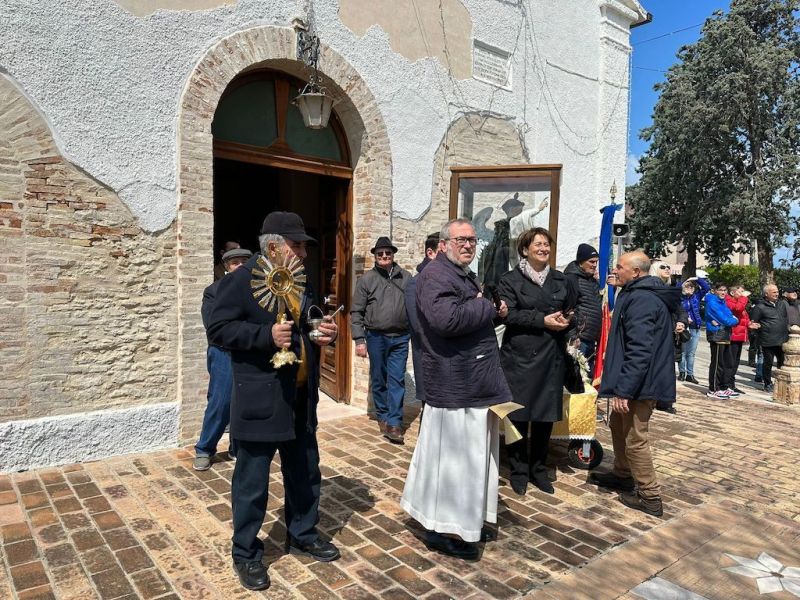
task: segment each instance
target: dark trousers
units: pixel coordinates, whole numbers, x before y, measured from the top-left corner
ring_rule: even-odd
[[[762,346],[763,358],[764,358],[763,367],[763,379],[764,385],[772,385],[772,376],[773,358],[777,358],[777,368],[782,368],[784,361],[784,352],[782,346]]]
[[[256,442],[237,440],[237,458],[233,476],[231,497],[233,517],[232,557],[235,562],[261,561],[264,547],[258,536],[266,514],[270,465],[276,451],[280,454],[285,496],[284,512],[288,535],[304,544],[314,542],[318,537],[316,526],[319,520],[319,504],[321,480],[316,434],[297,415],[296,439],[282,442]],[[301,400],[305,403],[305,394]]]
[[[506,446],[511,472],[511,479],[515,481],[527,482],[534,479],[547,477],[546,462],[550,437],[553,426],[553,422],[542,422],[512,421],[514,425],[522,435],[522,439]],[[530,424],[530,437],[527,433]]]
[[[738,371],[742,354],[743,342],[731,342],[729,347],[730,361],[729,369],[726,374],[725,389],[733,389],[735,386],[735,377]]]
[[[729,380],[731,379],[732,358],[731,345],[710,342],[711,360],[709,368],[709,390],[713,392],[727,389]]]

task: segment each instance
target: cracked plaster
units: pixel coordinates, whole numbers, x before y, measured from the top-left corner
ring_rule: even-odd
[[[525,0],[520,4],[490,0],[463,0],[472,20],[473,37],[496,47],[513,51],[513,91],[501,90],[474,79],[453,80],[438,59],[424,58],[412,62],[392,50],[388,33],[375,24],[358,37],[340,21],[337,0],[317,0],[313,5],[316,30],[326,44],[341,54],[363,77],[377,101],[385,121],[392,151],[393,214],[416,220],[430,207],[433,157],[449,124],[466,112],[486,111],[511,117],[523,133],[533,163],[563,163],[562,218],[580,217],[572,235],[562,230],[564,249],[597,233],[600,218],[585,207],[604,205],[611,180],[625,181],[628,58],[625,34],[601,21],[601,10],[618,0],[574,0],[568,12],[548,0]],[[163,230],[175,219],[177,210],[176,169],[177,117],[186,80],[197,62],[217,40],[236,31],[262,25],[289,26],[293,17],[303,14],[302,2],[281,0],[239,0],[233,4],[195,11],[160,10],[139,18],[111,0],[9,0],[0,11],[0,69],[7,71],[51,122],[62,153],[81,168],[116,191],[147,231]],[[520,6],[527,6],[534,27],[521,27]],[[600,40],[612,36],[617,40],[614,47]]]

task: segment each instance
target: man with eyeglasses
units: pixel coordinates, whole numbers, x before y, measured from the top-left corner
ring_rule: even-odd
[[[396,264],[394,260],[397,249],[388,237],[381,236],[371,250],[375,258],[374,267],[359,278],[352,301],[351,318],[351,329],[356,348],[356,355],[362,358],[369,356],[370,366],[370,381],[375,412],[381,434],[393,443],[402,444],[404,440],[403,423],[403,406],[405,391],[405,375],[410,335],[405,303],[405,289],[411,278],[410,273]]]
[[[456,219],[447,223],[441,230],[438,255],[417,275],[416,304],[418,312],[425,392],[425,411],[401,501],[401,507],[426,529],[423,540],[428,548],[459,558],[473,560],[480,555],[476,543],[493,537],[483,522],[497,522],[499,438],[499,420],[489,408],[512,400],[511,393],[502,371],[493,322],[496,317],[503,318],[509,313],[504,301],[498,306],[483,296],[480,285],[470,267],[476,252],[477,236],[469,219]]]

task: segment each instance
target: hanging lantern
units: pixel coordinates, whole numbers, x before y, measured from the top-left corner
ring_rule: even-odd
[[[303,89],[293,101],[301,113],[305,126],[312,129],[322,129],[327,127],[333,104],[333,100],[327,93],[325,88],[321,84],[321,80],[318,73],[319,47],[319,38],[305,30],[299,30],[297,39],[298,47],[298,57],[302,59],[306,65],[313,70],[308,82]]]
[[[324,88],[309,82],[297,97],[293,101],[301,113],[305,126],[312,129],[322,129],[327,127],[331,113],[333,102],[332,98],[326,94]]]

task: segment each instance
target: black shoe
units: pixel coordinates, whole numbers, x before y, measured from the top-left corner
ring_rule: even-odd
[[[588,482],[595,485],[606,488],[623,491],[633,491],[635,487],[635,482],[632,477],[626,478],[622,478],[610,472],[608,473],[592,473],[589,475]]]
[[[656,405],[656,410],[662,411],[671,414],[676,414],[677,412],[673,405],[669,404],[665,405]]]
[[[620,502],[626,506],[633,509],[639,510],[647,514],[658,517],[663,516],[663,505],[660,497],[649,499],[644,498],[637,492],[628,492],[626,493],[621,493],[619,497]]]
[[[479,555],[479,550],[475,543],[464,542],[463,540],[451,538],[435,532],[427,531],[423,541],[427,548],[447,555],[466,560],[476,560]]]
[[[763,390],[764,391],[768,393],[770,393],[774,392],[774,385],[770,384],[765,384]]]
[[[512,488],[515,493],[521,496],[525,496],[526,494],[528,482],[527,480],[514,479],[510,479],[510,483]]]
[[[754,382],[757,383],[763,383],[763,377],[761,376],[756,375],[754,378]]]
[[[554,494],[554,487],[546,474],[542,473],[543,474],[537,474],[532,477],[531,482],[541,491],[548,494]]]
[[[495,541],[497,538],[497,531],[493,530],[486,526],[483,526],[481,530],[480,541],[485,543],[491,541]]]
[[[741,395],[745,393],[744,392],[736,387],[735,386],[732,388],[734,392]]]
[[[684,381],[686,378],[686,373],[678,373],[678,381]]]
[[[311,543],[303,544],[288,536],[284,547],[287,553],[306,555],[311,557],[321,562],[330,562],[336,560],[341,556],[339,551],[334,544],[318,539]]]
[[[234,562],[234,568],[239,578],[241,585],[249,590],[263,590],[269,588],[270,584],[270,579],[268,575],[266,567],[259,561],[243,562]]]
[[[687,375],[685,379],[686,382],[694,384],[699,384],[699,381],[692,375]]]

